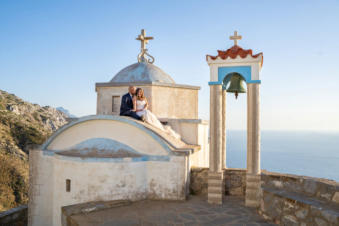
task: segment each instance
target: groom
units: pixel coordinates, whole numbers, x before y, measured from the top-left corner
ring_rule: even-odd
[[[134,86],[129,86],[128,91],[128,93],[123,96],[121,102],[120,112],[120,116],[127,116],[140,120],[144,121],[144,117],[139,117],[133,109],[133,96],[135,95],[136,89]]]

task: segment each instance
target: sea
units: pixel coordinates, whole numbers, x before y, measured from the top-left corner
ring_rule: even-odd
[[[331,132],[277,131],[261,131],[261,168],[268,171],[323,178],[339,181],[339,132]],[[226,155],[226,164],[228,168],[246,168],[246,151],[247,147],[246,140],[246,131],[227,130]]]

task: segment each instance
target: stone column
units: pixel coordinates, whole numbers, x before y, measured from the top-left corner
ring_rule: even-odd
[[[258,207],[260,204],[260,172],[261,174],[260,165],[260,105],[259,90],[260,84],[256,83],[252,84],[247,84],[247,163],[246,186],[245,206]]]
[[[222,204],[223,193],[224,189],[222,165],[222,85],[211,85],[210,88],[210,165],[208,177],[208,202],[216,204]]]
[[[223,89],[222,92],[222,169],[225,169],[227,167],[226,164],[226,89]]]

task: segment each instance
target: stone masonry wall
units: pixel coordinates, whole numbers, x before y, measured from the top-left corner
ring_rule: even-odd
[[[244,196],[245,194],[246,182],[246,170],[244,169],[234,169],[230,168],[224,170],[225,186],[225,194],[228,195],[240,195]],[[190,181],[190,193],[194,195],[202,195],[206,196],[207,194],[208,182],[208,168],[192,168],[191,170]]]
[[[195,168],[191,168],[190,179],[190,184],[189,188],[190,190],[190,194],[195,195],[207,195],[208,183],[208,173],[209,169],[207,168],[203,168],[193,167]]]
[[[239,169],[233,168],[229,168],[224,170],[225,185],[225,189],[226,195],[232,195],[230,196],[236,195],[245,196],[246,184],[246,169]]]
[[[273,187],[283,189],[287,191],[296,192],[300,192],[313,197],[326,201],[335,202],[339,203],[339,185],[336,181],[319,178],[316,178],[304,176],[300,176],[288,174],[282,174],[278,173],[270,172],[263,170],[261,177],[262,186],[267,187]]]
[[[271,220],[278,224],[283,225],[339,225],[339,183],[330,180],[285,174],[271,173],[263,170],[261,177],[262,198],[259,213],[267,219]]]
[[[323,226],[330,225],[339,225],[339,185],[337,182],[325,179],[268,172],[263,170],[261,176],[261,203],[258,212],[267,219],[281,225],[298,225],[302,226],[313,225]],[[244,196],[246,187],[246,169],[224,169],[225,187],[225,195],[239,195]],[[190,193],[194,195],[202,195],[207,196],[208,180],[208,168],[191,168]]]

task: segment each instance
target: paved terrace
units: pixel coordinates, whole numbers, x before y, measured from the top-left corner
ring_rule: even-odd
[[[112,226],[117,225],[121,226],[128,225],[196,225],[254,225],[274,225],[273,223],[265,221],[261,216],[257,214],[256,209],[245,207],[243,197],[231,196],[225,196],[223,205],[212,205],[207,203],[204,197],[198,196],[191,196],[189,200],[185,201],[155,201],[147,200],[136,202],[123,206],[110,208],[92,212],[79,214],[71,216],[73,224],[71,225],[90,226]]]

